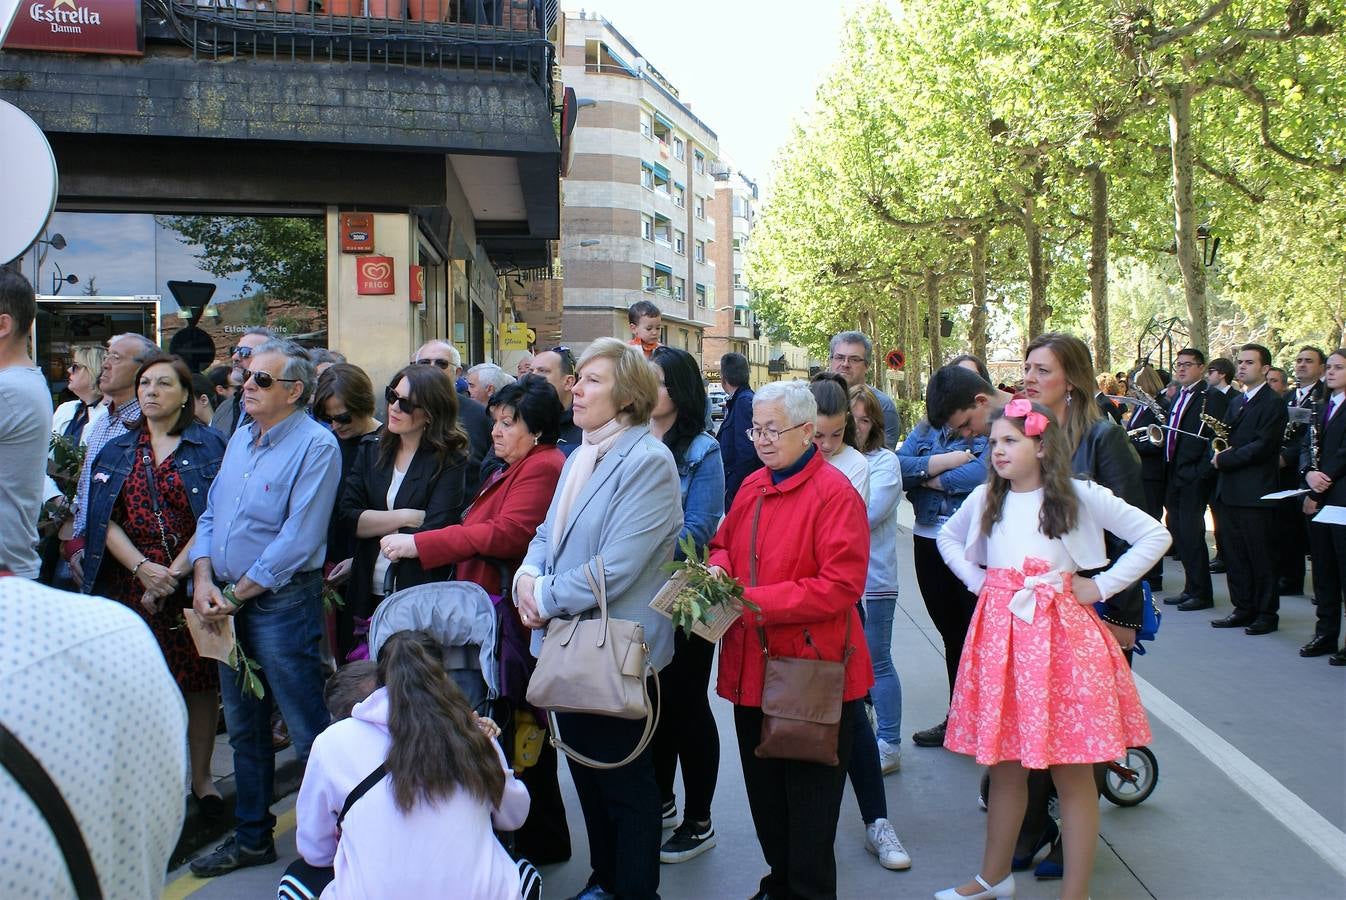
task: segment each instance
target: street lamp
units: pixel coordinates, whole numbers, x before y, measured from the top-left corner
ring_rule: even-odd
[[[79,277],[72,273],[68,275],[64,274],[58,263],[52,262],[56,270],[52,275],[53,282],[52,295],[59,294],[64,284],[69,284],[74,285],[79,283]],[[55,237],[60,238],[59,234]]]

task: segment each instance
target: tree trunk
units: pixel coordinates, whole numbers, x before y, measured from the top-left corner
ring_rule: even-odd
[[[920,399],[923,351],[923,344],[919,323],[920,309],[913,291],[908,287],[901,288],[905,323],[905,335],[904,350],[906,358],[904,385],[904,394],[908,400]]]
[[[1203,350],[1207,348],[1209,333],[1204,262],[1197,238],[1197,223],[1194,205],[1193,152],[1191,124],[1191,106],[1194,89],[1193,85],[1179,85],[1169,89],[1169,117],[1175,223],[1176,256],[1182,277],[1189,317],[1190,345]]]
[[[928,266],[924,270],[923,280],[926,304],[929,347],[929,364],[932,372],[938,369],[943,363],[941,348],[941,322],[939,288],[941,276]]]
[[[978,229],[972,235],[973,241],[970,252],[971,261],[972,305],[969,326],[969,333],[972,353],[985,362],[987,351],[987,282],[986,259],[986,235],[984,230]]]
[[[1092,166],[1089,171],[1092,198],[1091,211],[1091,248],[1088,269],[1094,330],[1094,364],[1097,372],[1108,372],[1111,368],[1108,297],[1107,292],[1109,227],[1108,220],[1108,175],[1098,166]]]
[[[1046,288],[1047,280],[1043,267],[1042,242],[1039,226],[1035,219],[1036,206],[1034,194],[1025,197],[1022,214],[1023,227],[1027,250],[1029,273],[1029,287],[1030,291],[1027,330],[1025,337],[1025,345],[1046,330],[1047,320]]]

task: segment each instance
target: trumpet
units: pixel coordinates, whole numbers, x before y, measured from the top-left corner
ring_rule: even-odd
[[[1212,438],[1197,432],[1186,431],[1171,425],[1150,424],[1151,425],[1128,430],[1126,435],[1133,440],[1146,439],[1155,446],[1162,446],[1165,442],[1165,432],[1171,432],[1210,441],[1216,452],[1227,448],[1227,442],[1219,438]]]

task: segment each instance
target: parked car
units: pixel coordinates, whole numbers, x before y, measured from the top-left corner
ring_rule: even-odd
[[[711,407],[711,416],[713,420],[722,420],[725,415],[728,396],[719,384],[710,384],[707,389],[708,397]]]

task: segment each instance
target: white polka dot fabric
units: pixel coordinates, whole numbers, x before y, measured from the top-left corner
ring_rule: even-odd
[[[106,898],[149,898],[161,895],[168,858],[180,834],[184,812],[186,707],[151,632],[135,613],[112,601],[59,591],[16,577],[0,577],[0,718],[41,763],[60,790],[81,828]],[[0,898],[61,898],[74,896],[62,855],[43,817],[6,771],[0,770]]]

